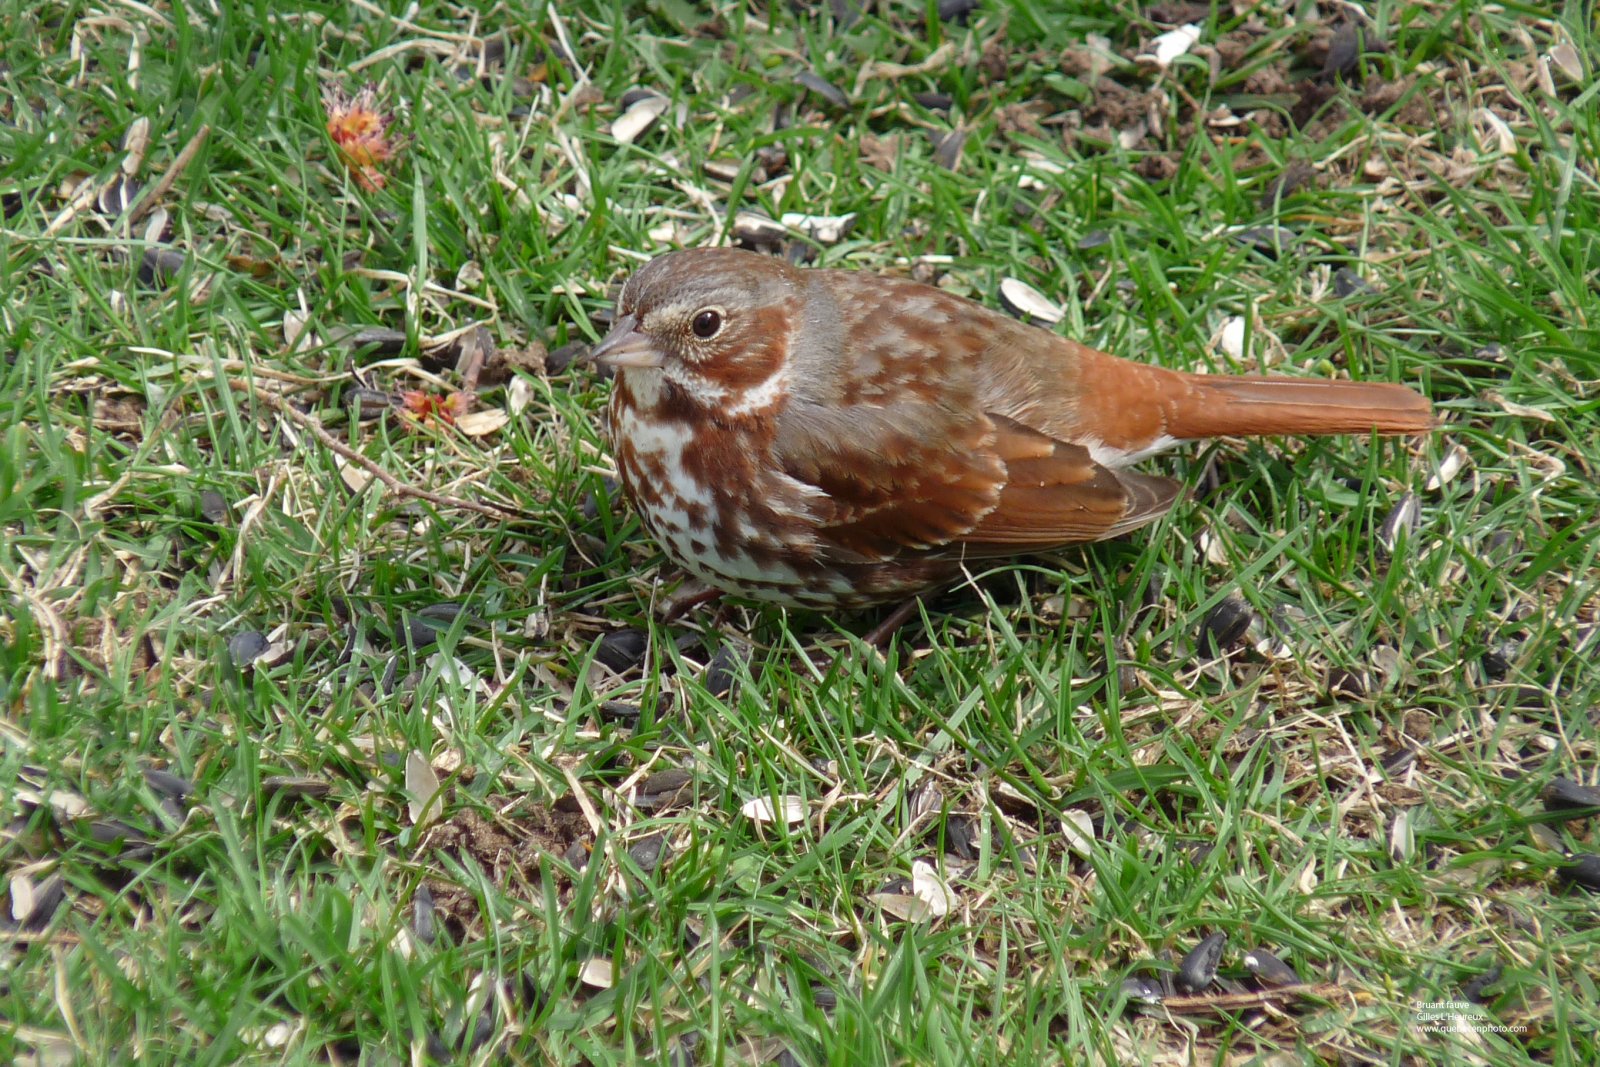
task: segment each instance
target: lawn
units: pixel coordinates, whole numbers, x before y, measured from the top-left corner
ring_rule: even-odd
[[[1586,4],[961,2],[445,4],[0,3],[0,878],[0,1060],[19,1063],[1594,1064],[1600,1055],[1600,819],[1600,523],[1600,37]],[[732,242],[809,263],[915,276],[996,307],[1010,278],[1060,307],[1059,333],[1167,367],[1402,381],[1433,399],[1440,429],[1422,437],[1212,442],[1145,462],[1193,489],[1169,517],[1118,541],[985,566],[876,648],[861,640],[882,613],[826,617],[730,602],[662,621],[678,580],[617,491],[602,419],[609,382],[578,356],[606,330],[617,285],[659,251]],[[1263,952],[1293,968],[1273,985]]]

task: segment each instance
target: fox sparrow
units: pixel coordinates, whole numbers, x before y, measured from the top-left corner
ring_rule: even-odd
[[[1429,401],[1402,385],[1250,376],[1200,376],[1124,361],[911,280],[840,270],[798,268],[773,258],[726,248],[676,251],[656,258],[632,275],[621,291],[613,328],[591,357],[617,369],[609,416],[620,480],[647,528],[673,560],[713,587],[744,597],[812,608],[850,608],[909,596],[956,579],[963,563],[1109,538],[1151,522],[1168,510],[1181,492],[1179,482],[1128,470],[1130,464],[1183,440],[1229,435],[1409,433],[1432,427]]]

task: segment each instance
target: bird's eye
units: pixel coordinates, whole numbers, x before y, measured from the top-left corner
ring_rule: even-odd
[[[704,309],[697,313],[692,323],[692,330],[699,339],[710,339],[718,333],[722,325],[722,316],[716,309]]]

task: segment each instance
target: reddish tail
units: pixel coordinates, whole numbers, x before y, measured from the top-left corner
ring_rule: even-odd
[[[1125,360],[1067,341],[1072,373],[1064,384],[1074,421],[1070,433],[1135,458],[1177,440],[1224,436],[1310,435],[1424,432],[1434,426],[1429,401],[1402,385],[1268,376],[1205,375],[1185,373]]]
[[[1426,431],[1434,426],[1430,403],[1415,391],[1397,384],[1254,376],[1182,375],[1187,388],[1168,399],[1166,432],[1174,438],[1189,439],[1218,436],[1367,434],[1371,432],[1398,434]]]

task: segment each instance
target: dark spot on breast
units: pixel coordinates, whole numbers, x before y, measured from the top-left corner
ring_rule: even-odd
[[[636,508],[643,510],[659,505],[661,501],[659,488],[663,480],[646,477],[635,458],[629,451],[624,451],[619,457],[619,475],[625,491]]]
[[[702,426],[696,433],[692,442],[683,452],[681,463],[684,472],[701,484],[710,487],[720,496],[729,492],[747,491],[755,479],[755,457],[762,453],[756,450],[757,442],[749,439],[747,435],[711,431]]]
[[[716,547],[716,554],[723,558],[732,558],[740,553],[740,543],[735,522],[720,519],[712,526],[712,534]]]
[[[659,454],[651,453],[642,457],[636,465],[641,468],[641,476],[658,483],[667,481],[668,472],[664,461]]]
[[[693,424],[701,415],[700,408],[686,390],[677,382],[669,378],[664,378],[659,402],[653,414],[657,418],[667,421]]]

